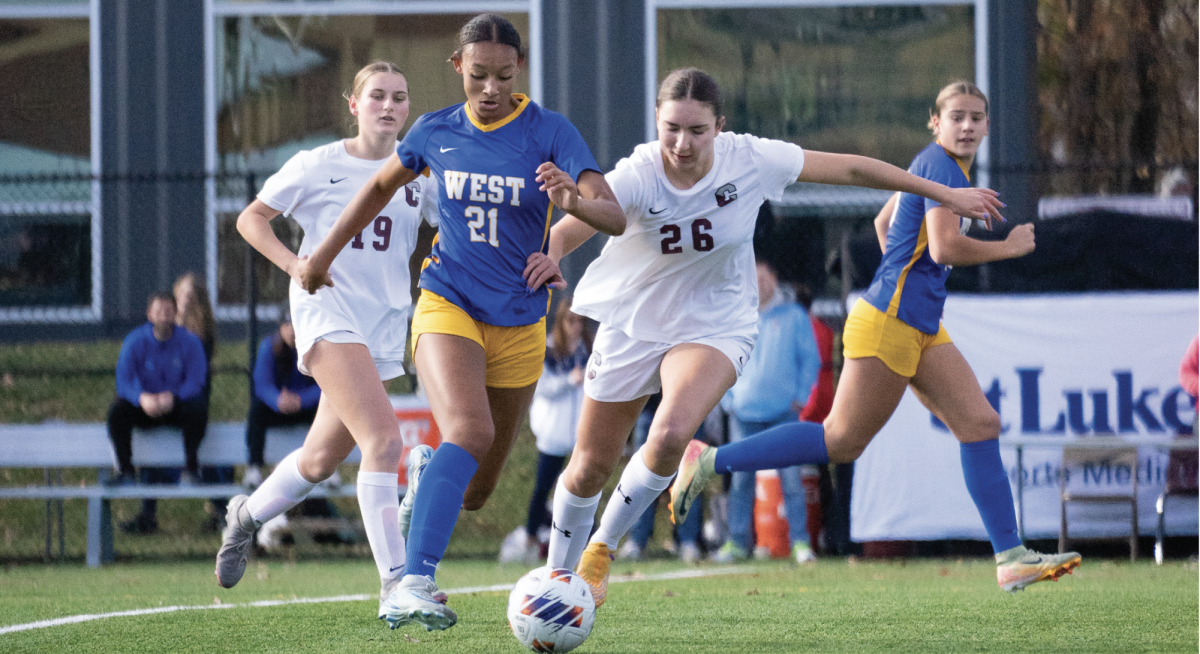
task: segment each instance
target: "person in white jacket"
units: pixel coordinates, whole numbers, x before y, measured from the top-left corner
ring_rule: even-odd
[[[571,299],[568,295],[558,302],[547,343],[547,351],[542,375],[538,382],[530,409],[530,426],[535,436],[538,452],[537,475],[530,501],[526,524],[518,527],[505,539],[501,549],[500,562],[520,562],[533,564],[540,558],[541,543],[549,537],[540,538],[539,533],[549,522],[547,500],[561,470],[575,443],[576,429],[583,400],[583,385],[584,373],[591,347],[591,336],[582,317],[571,312]]]

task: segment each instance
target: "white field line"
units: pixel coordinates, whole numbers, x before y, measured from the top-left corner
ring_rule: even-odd
[[[315,598],[296,598],[285,600],[269,600],[241,603],[161,607],[96,614],[84,614],[1,627],[0,635],[17,632],[66,625],[116,617],[129,617],[181,611],[266,607],[299,604],[363,601],[378,598],[373,594],[358,594]],[[614,576],[609,583],[622,583],[642,581],[657,581],[734,574],[753,571],[752,567],[741,566],[704,569],[689,569],[651,575],[628,575]],[[465,587],[445,590],[449,595],[511,590],[516,583],[507,583],[488,586]]]

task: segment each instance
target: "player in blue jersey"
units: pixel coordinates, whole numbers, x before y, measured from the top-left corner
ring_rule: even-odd
[[[673,518],[681,522],[708,478],[720,471],[747,471],[807,464],[854,462],[891,416],[907,388],[958,438],[966,486],[981,515],[996,556],[998,584],[1011,593],[1039,580],[1056,579],[1081,563],[1078,553],[1045,555],[1025,549],[1019,538],[1011,491],[999,452],[1000,419],[978,385],[977,378],[941,324],[946,279],[952,265],[973,265],[1023,256],[1035,248],[1033,224],[1016,225],[1004,241],[980,241],[964,235],[970,223],[937,202],[906,193],[897,193],[886,203],[875,222],[884,256],[870,287],[851,309],[844,330],[844,366],[830,413],[822,425],[807,422],[782,425],[745,440],[715,449],[695,442],[686,453],[671,491]],[[955,82],[940,90],[928,124],[936,140],[915,157],[909,172],[954,188],[969,187],[968,171],[989,126],[987,99],[973,83]]]
[[[524,95],[512,93],[515,76],[524,63],[519,33],[499,14],[481,14],[460,29],[459,46],[451,58],[456,73],[462,75],[467,102],[421,116],[390,158],[349,204],[324,241],[304,263],[305,288],[311,293],[331,283],[326,270],[348,241],[365,227],[397,189],[428,168],[439,184],[440,233],[422,270],[412,328],[413,358],[444,442],[433,452],[418,447],[409,458],[410,491],[403,505],[410,508],[406,571],[398,589],[385,601],[390,626],[416,622],[430,629],[446,629],[458,621],[453,611],[437,601],[434,577],[461,508],[480,509],[493,490],[543,368],[549,286],[565,286],[555,264],[544,255],[552,207],[557,206],[602,232],[621,234],[626,220],[580,133],[563,116],[541,108]],[[544,281],[530,287],[526,278]]]

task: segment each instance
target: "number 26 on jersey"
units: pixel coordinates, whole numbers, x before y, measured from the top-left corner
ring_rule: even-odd
[[[702,252],[711,251],[715,245],[713,237],[710,233],[713,224],[706,218],[697,218],[690,223],[691,243],[694,250]],[[661,226],[659,231],[664,237],[661,242],[661,254],[677,254],[683,252],[684,246],[680,244],[684,237],[682,226],[675,224],[666,224]]]

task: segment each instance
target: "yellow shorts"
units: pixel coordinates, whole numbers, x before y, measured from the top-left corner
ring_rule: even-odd
[[[878,357],[891,370],[904,377],[910,378],[915,376],[922,352],[934,346],[953,342],[940,322],[938,332],[932,335],[922,332],[893,316],[887,315],[860,298],[856,301],[847,318],[843,334],[844,358]]]
[[[426,333],[448,334],[467,338],[477,343],[484,349],[486,358],[486,386],[496,388],[520,388],[536,383],[542,373],[546,350],[546,335],[545,318],[534,324],[511,327],[491,325],[475,320],[461,308],[435,293],[422,289],[414,311],[411,329],[411,342],[414,353],[420,336]]]

